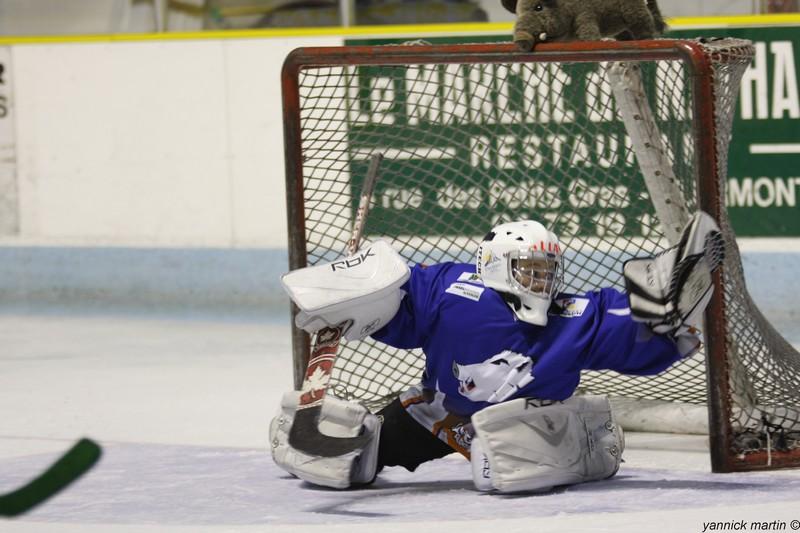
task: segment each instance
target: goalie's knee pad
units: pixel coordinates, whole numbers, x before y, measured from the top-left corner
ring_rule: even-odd
[[[410,276],[410,270],[404,259],[385,241],[377,241],[352,256],[336,261],[295,270],[280,278],[284,288],[300,310],[295,319],[296,326],[312,334],[326,326],[334,327],[348,320],[352,323],[344,332],[345,339],[349,341],[362,339],[380,329],[394,317],[405,294],[400,288]]]
[[[472,420],[476,435],[472,443],[471,458],[474,483],[479,490],[496,490],[500,492],[537,491],[547,490],[555,486],[572,484],[612,477],[618,471],[624,446],[624,437],[620,426],[615,421],[607,398],[599,396],[582,396],[547,405],[531,400],[519,399],[486,408],[473,415]]]
[[[310,483],[341,489],[370,483],[375,479],[377,468],[380,422],[377,417],[360,404],[339,399],[332,396],[326,396],[321,410],[319,428],[323,434],[333,437],[353,437],[364,431],[369,437],[365,445],[361,448],[340,456],[330,457],[321,457],[307,454],[292,447],[288,440],[301,392],[291,391],[284,394],[279,413],[272,420],[270,426],[270,441],[272,457],[276,464],[286,471]]]

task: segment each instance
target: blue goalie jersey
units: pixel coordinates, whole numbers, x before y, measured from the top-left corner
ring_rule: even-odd
[[[451,413],[467,416],[491,404],[519,397],[530,397],[547,400],[562,400],[571,396],[579,384],[581,370],[613,370],[624,374],[645,375],[660,373],[681,358],[674,341],[668,337],[654,334],[646,327],[631,320],[626,294],[607,288],[581,295],[558,294],[550,308],[547,327],[519,321],[499,293],[483,285],[472,264],[444,263],[429,267],[415,266],[403,288],[406,292],[399,311],[389,323],[371,337],[394,347],[406,349],[421,348],[427,357],[422,387],[444,393],[444,407]]]

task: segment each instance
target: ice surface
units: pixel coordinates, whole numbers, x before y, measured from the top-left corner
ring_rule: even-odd
[[[705,437],[627,433],[626,462],[616,478],[536,495],[500,496],[477,493],[472,487],[468,463],[455,455],[422,466],[416,473],[390,468],[367,490],[336,491],[313,487],[276,469],[267,452],[267,424],[283,391],[292,383],[288,319],[283,315],[262,322],[219,318],[193,319],[0,313],[0,494],[31,479],[80,436],[91,436],[104,446],[104,458],[86,477],[21,519],[0,522],[0,532],[111,532],[257,531],[301,533],[315,531],[460,531],[534,532],[601,531],[703,531],[704,522],[734,520],[783,522],[790,531],[791,520],[800,520],[800,471],[711,475]]]

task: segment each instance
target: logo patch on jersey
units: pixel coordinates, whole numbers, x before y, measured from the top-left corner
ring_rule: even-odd
[[[492,403],[502,402],[533,381],[534,377],[531,373],[533,362],[530,357],[509,350],[505,350],[483,362],[469,365],[463,365],[453,362],[453,375],[459,382],[458,392],[472,401],[484,401]]]
[[[478,284],[482,285],[483,283],[481,277],[476,273],[464,272],[459,276],[457,281],[462,282],[466,282]]]
[[[558,314],[560,316],[569,318],[580,317],[585,312],[590,299],[578,297],[568,297],[570,298],[565,298],[554,300],[554,303],[560,312],[553,314]]]
[[[475,301],[479,301],[480,298],[485,289],[483,287],[479,287],[469,284],[456,282],[451,284],[445,291],[447,293],[466,298]]]
[[[456,444],[462,449],[466,451],[470,450],[470,448],[473,438],[473,433],[471,430],[471,424],[468,428],[464,423],[459,423],[451,428],[450,431],[452,437]]]

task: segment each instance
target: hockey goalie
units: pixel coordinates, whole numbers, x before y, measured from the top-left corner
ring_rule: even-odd
[[[563,252],[558,237],[538,222],[528,220],[502,224],[492,229],[478,246],[475,264],[447,263],[410,267],[386,242],[378,241],[337,269],[336,264],[322,264],[290,272],[281,281],[300,311],[295,322],[310,333],[348,318],[350,325],[344,336],[349,342],[367,336],[401,349],[421,348],[425,355],[425,371],[420,381],[375,415],[357,403],[327,395],[319,431],[331,437],[359,437],[358,445],[339,453],[311,453],[289,443],[301,392],[287,392],[269,430],[273,457],[279,467],[311,483],[338,488],[370,484],[385,466],[401,466],[413,472],[420,464],[457,452],[470,459],[476,489],[503,493],[547,490],[553,487],[609,478],[617,474],[625,441],[606,397],[574,395],[583,370],[610,370],[633,375],[656,375],[700,348],[703,313],[713,292],[712,273],[720,264],[724,249],[719,229],[711,217],[699,211],[688,223],[678,244],[656,256],[629,260],[623,267],[626,293],[608,287],[580,295],[562,293],[565,268]]]

